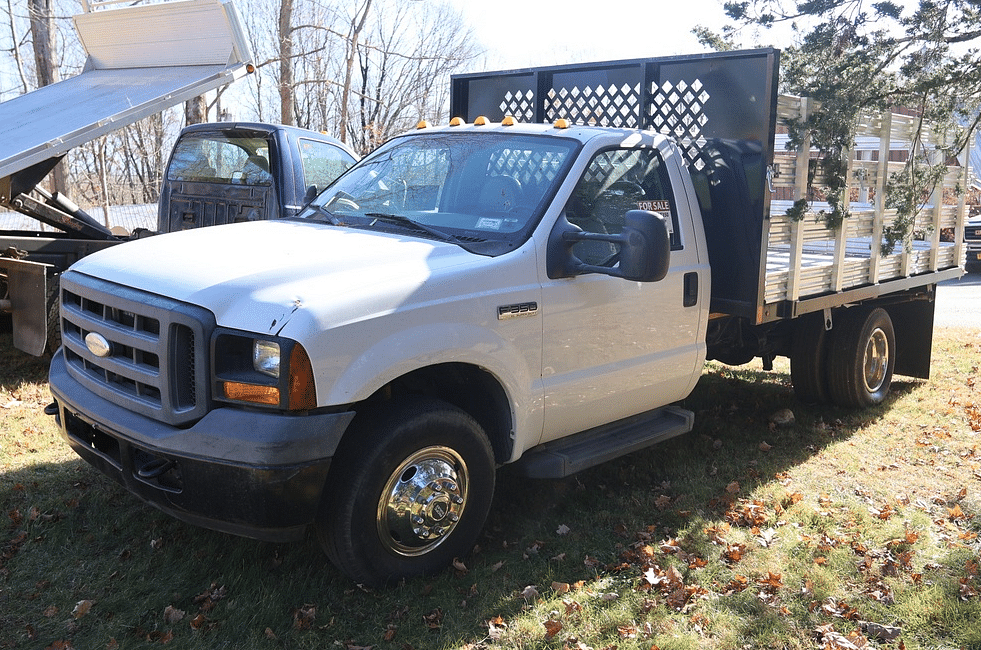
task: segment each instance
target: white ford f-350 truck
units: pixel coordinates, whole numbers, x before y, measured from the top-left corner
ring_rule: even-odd
[[[262,540],[294,540],[313,524],[331,561],[357,582],[376,582],[438,570],[473,547],[493,499],[496,466],[517,462],[531,477],[560,477],[690,430],[694,415],[675,405],[693,390],[707,358],[733,363],[790,356],[795,390],[802,399],[858,407],[882,403],[894,372],[926,378],[929,371],[935,284],[961,274],[961,235],[947,244],[931,233],[963,226],[963,206],[925,205],[926,236],[882,251],[882,203],[854,204],[844,226],[830,231],[812,215],[796,222],[771,206],[771,195],[808,167],[808,153],[774,152],[778,119],[807,104],[776,99],[776,50],[754,51],[454,76],[451,126],[421,128],[394,138],[351,168],[296,217],[191,230],[128,243],[79,260],[61,279],[62,348],[52,360],[50,383],[63,436],[82,457],[144,500],[185,521]],[[882,188],[905,126],[884,116],[885,153],[862,178]]]

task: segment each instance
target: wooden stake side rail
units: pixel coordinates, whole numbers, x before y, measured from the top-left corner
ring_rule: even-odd
[[[802,119],[815,105],[806,98],[780,96],[778,104],[778,121],[772,190],[789,199],[770,201],[770,216],[764,230],[766,252],[763,300],[766,313],[792,313],[793,309],[776,310],[769,308],[785,301],[793,302],[923,275],[923,286],[958,274],[963,262],[963,228],[967,209],[961,188],[966,187],[969,171],[963,164],[949,165],[942,187],[923,200],[908,238],[896,244],[886,255],[882,255],[883,232],[896,221],[896,211],[885,208],[877,198],[884,195],[889,178],[904,171],[907,158],[932,156],[945,136],[919,124],[917,116],[893,113],[864,116],[859,123],[853,149],[849,153],[849,189],[845,197],[849,215],[840,229],[828,229],[820,212],[831,210],[826,202],[812,201],[806,216],[797,222],[785,214],[797,198],[809,198],[804,165],[817,172],[812,187],[821,187],[823,172],[815,150],[787,150],[787,119]],[[908,286],[908,281],[892,286]]]

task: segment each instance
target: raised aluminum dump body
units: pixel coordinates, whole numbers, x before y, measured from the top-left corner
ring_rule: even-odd
[[[110,132],[226,84],[246,74],[252,55],[239,17],[231,0],[191,0],[91,11],[74,17],[75,27],[88,58],[85,67],[79,75],[0,103],[0,178],[7,177]]]
[[[111,0],[85,3],[86,11],[73,19],[87,58],[81,74],[0,103],[0,206],[12,209],[64,231],[50,236],[34,230],[0,231],[0,312],[12,313],[14,346],[37,356],[44,351],[50,330],[47,325],[54,276],[82,256],[121,240],[66,200],[54,197],[37,186],[69,150],[238,79],[250,70],[252,57],[247,37],[232,0],[198,0],[141,4],[122,8],[105,8],[118,2]]]

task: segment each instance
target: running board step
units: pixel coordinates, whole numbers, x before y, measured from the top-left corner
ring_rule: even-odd
[[[647,447],[690,431],[694,421],[694,413],[677,407],[665,407],[544,444],[529,451],[517,462],[517,468],[528,478],[560,478]]]

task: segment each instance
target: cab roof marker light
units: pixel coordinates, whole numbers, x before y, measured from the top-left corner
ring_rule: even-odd
[[[514,126],[517,122],[513,116],[505,116],[500,124],[503,126]]]
[[[490,122],[486,116],[479,116],[475,119],[474,124],[476,126],[485,126],[490,124]]]
[[[449,126],[454,127],[462,126],[466,124],[465,120],[459,117],[455,117],[450,120]]]
[[[567,129],[571,127],[571,124],[569,120],[564,118],[560,118],[554,121],[554,128],[559,129]]]
[[[429,122],[425,120],[422,120],[417,123],[416,128],[419,130],[430,128],[431,126],[430,122]]]

